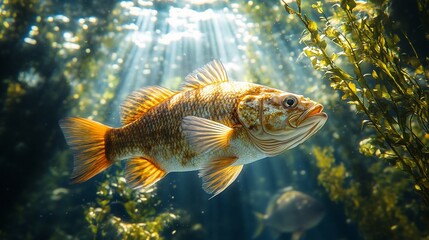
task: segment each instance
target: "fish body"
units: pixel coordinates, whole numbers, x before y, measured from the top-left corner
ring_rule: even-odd
[[[215,60],[189,74],[184,85],[179,92],[156,86],[137,90],[127,98],[122,106],[122,127],[112,128],[91,120],[80,118],[67,118],[59,122],[65,137],[75,156],[74,168],[72,178],[74,182],[86,181],[119,160],[130,159],[127,163],[126,178],[133,187],[146,187],[160,180],[169,172],[175,172],[199,170],[199,175],[203,180],[203,187],[207,192],[216,195],[232,183],[239,174],[244,165],[268,156],[274,156],[303,142],[320,129],[326,121],[327,117],[321,105],[302,96],[251,83],[229,81],[222,64]]]
[[[260,225],[257,231],[256,235],[259,235],[263,229],[263,225],[267,226],[276,237],[283,233],[288,232],[292,233],[292,240],[299,240],[304,231],[314,227],[322,220],[325,214],[325,208],[319,201],[308,195],[299,191],[291,190],[289,187],[281,190],[275,195],[271,199],[267,207],[266,214],[264,215],[257,215],[260,220]]]
[[[201,88],[178,93],[151,109],[137,120],[121,128],[113,129],[109,133],[107,137],[111,139],[112,153],[110,158],[117,160],[135,156],[142,156],[152,159],[157,159],[157,165],[168,172],[192,171],[201,169],[210,159],[222,157],[241,156],[232,165],[242,165],[268,156],[253,147],[235,112],[236,108],[242,96],[252,92],[267,90],[262,86],[244,82],[222,82]],[[183,119],[188,116],[196,117],[218,122],[235,130],[230,137],[228,146],[207,151],[200,151],[192,146],[186,137],[182,127]]]

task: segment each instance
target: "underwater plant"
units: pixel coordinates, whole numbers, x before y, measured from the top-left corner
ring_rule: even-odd
[[[297,0],[297,11],[284,1],[285,10],[289,13],[298,17],[306,30],[300,41],[306,45],[303,51],[304,55],[310,60],[314,68],[325,73],[330,82],[332,88],[342,93],[342,99],[354,106],[357,112],[363,114],[366,119],[362,121],[362,128],[370,127],[374,130],[370,137],[361,141],[360,152],[364,155],[386,160],[392,165],[405,172],[414,179],[414,189],[421,195],[425,203],[429,206],[429,109],[428,102],[429,94],[428,71],[423,63],[418,51],[405,33],[396,33],[392,20],[389,14],[389,1],[366,2],[350,0],[343,0],[339,3],[329,3],[333,12],[326,11],[326,6],[321,1],[312,5],[320,18],[320,22],[312,21],[301,9],[301,0]],[[398,45],[404,42],[412,49],[412,54],[405,54]],[[428,18],[424,8],[420,8],[420,12]]]
[[[178,212],[171,211],[169,212],[157,213],[156,208],[161,202],[155,198],[156,192],[156,187],[143,188],[136,191],[127,186],[125,178],[107,175],[106,180],[101,183],[98,187],[96,203],[91,204],[85,209],[86,217],[90,229],[95,239],[119,239],[165,239],[162,234],[164,230],[180,217]],[[114,209],[122,214],[115,213]],[[171,234],[175,233],[174,229]]]
[[[357,159],[349,159],[355,164],[365,162],[365,166],[369,166],[368,171],[362,170],[358,173],[349,170],[346,163],[337,163],[335,160],[340,157],[338,151],[334,151],[334,147],[313,147],[312,152],[315,157],[317,165],[320,170],[318,178],[319,182],[326,190],[332,201],[336,202],[340,202],[344,205],[345,213],[350,220],[357,224],[363,239],[426,239],[428,233],[425,224],[427,217],[428,210],[422,209],[417,202],[420,198],[409,197],[407,191],[410,180],[404,177],[405,173],[398,171],[391,166],[386,167],[384,162],[380,161],[374,162],[369,158]]]

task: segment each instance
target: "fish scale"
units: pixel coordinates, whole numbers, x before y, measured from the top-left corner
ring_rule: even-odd
[[[193,159],[186,156],[196,156],[195,151],[193,151],[183,137],[183,133],[180,126],[182,118],[186,116],[195,116],[209,119],[223,123],[230,127],[238,122],[233,113],[239,97],[231,91],[226,92],[226,90],[222,91],[222,96],[213,92],[212,94],[199,91],[199,89],[177,96],[177,104],[171,104],[172,101],[166,101],[150,111],[138,121],[135,127],[144,129],[146,125],[154,125],[155,132],[146,132],[143,130],[142,136],[134,136],[143,140],[144,138],[151,139],[146,136],[157,135],[156,142],[158,147],[165,150],[160,152],[159,149],[153,149],[153,151],[144,152],[151,156],[155,156],[161,152],[163,156],[159,161],[165,160],[166,162],[178,159],[184,167]],[[167,126],[163,125],[159,125],[160,121],[163,124],[168,122],[172,124]],[[147,145],[152,145],[156,143],[147,141]],[[133,123],[128,127],[133,128]],[[224,86],[225,89],[232,86]],[[189,95],[194,96],[190,99]]]

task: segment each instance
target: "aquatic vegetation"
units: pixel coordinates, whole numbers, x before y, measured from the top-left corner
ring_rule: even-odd
[[[0,20],[1,24],[0,27],[0,41],[4,40],[7,38],[15,38],[19,37],[20,33],[25,32],[25,24],[21,24],[27,22],[31,20],[36,12],[34,8],[38,1],[32,0],[27,1],[11,0],[4,0],[0,5]],[[16,11],[17,8],[21,11]]]
[[[425,202],[429,205],[429,150],[428,146],[429,122],[429,110],[428,101],[429,95],[428,72],[419,55],[406,34],[396,32],[388,11],[389,2],[385,1],[375,2],[356,2],[352,0],[344,0],[339,3],[325,5],[320,2],[311,5],[321,18],[320,22],[313,21],[302,11],[301,1],[297,1],[298,9],[294,10],[289,4],[284,3],[286,11],[297,16],[305,27],[306,31],[301,40],[306,46],[303,50],[315,69],[322,71],[329,78],[331,87],[342,93],[342,99],[355,107],[357,112],[365,115],[366,120],[362,121],[362,128],[374,128],[374,133],[368,138],[361,142],[361,152],[366,155],[384,159],[397,168],[402,170],[413,177],[416,191],[420,193]],[[413,50],[411,54],[406,54],[398,47],[401,42],[406,42]],[[333,11],[325,11],[329,6]]]
[[[85,211],[86,215],[86,220],[89,224],[89,227],[95,239],[101,238],[104,239],[165,239],[164,233],[166,229],[179,219],[179,211],[173,211],[157,213],[156,208],[161,202],[155,198],[156,192],[156,187],[149,187],[136,191],[127,186],[125,178],[107,175],[106,180],[101,183],[98,187],[96,202],[87,207]],[[127,214],[115,214],[113,209],[119,209]],[[174,234],[176,230],[172,230],[168,235]]]
[[[320,172],[318,178],[319,182],[323,185],[333,201],[342,203],[348,217],[357,224],[364,239],[423,239],[428,233],[424,225],[420,226],[413,221],[420,218],[418,222],[424,223],[428,220],[423,216],[425,212],[420,210],[417,203],[413,201],[404,202],[407,187],[410,181],[402,176],[404,174],[391,167],[386,167],[384,163],[380,161],[370,164],[366,163],[370,167],[364,177],[360,177],[356,174],[348,171],[343,163],[336,163],[334,154],[337,154],[332,147],[314,147],[312,151],[316,159]],[[361,162],[365,159],[349,159],[355,162]],[[359,177],[359,181],[351,180]]]

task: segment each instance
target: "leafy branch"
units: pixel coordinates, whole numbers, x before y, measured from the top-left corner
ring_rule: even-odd
[[[165,229],[170,226],[179,219],[179,211],[157,213],[155,207],[155,188],[153,187],[137,190],[130,189],[126,184],[126,180],[122,177],[113,177],[107,174],[107,180],[101,183],[97,192],[97,203],[87,207],[85,210],[86,216],[86,220],[88,223],[94,239],[104,239],[110,236],[116,236],[122,239],[162,239],[166,238],[162,234]],[[119,217],[112,213],[112,207],[122,209],[123,214]]]

